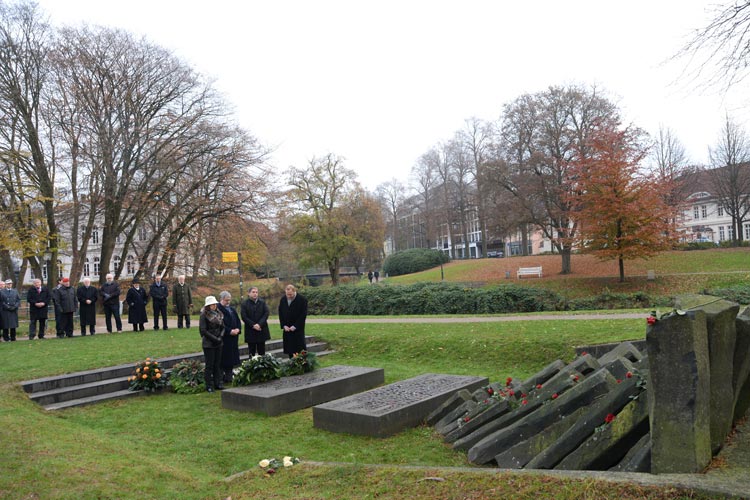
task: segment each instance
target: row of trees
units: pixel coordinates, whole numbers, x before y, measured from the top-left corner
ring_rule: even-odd
[[[0,4],[0,176],[4,189],[0,199],[2,241],[0,264],[5,275],[12,274],[11,253],[23,255],[22,276],[27,265],[41,276],[40,254],[49,253],[49,277],[57,276],[58,253],[65,251],[72,256],[71,278],[80,277],[92,235],[100,232],[101,279],[114,259],[123,262],[131,252],[137,255],[139,273],[168,272],[174,267],[178,247],[193,259],[195,271],[216,248],[212,245],[222,233],[221,220],[252,218],[268,192],[263,160],[265,152],[254,137],[235,125],[211,85],[169,51],[119,30],[99,27],[52,28],[34,3]],[[123,266],[113,270],[119,275]]]

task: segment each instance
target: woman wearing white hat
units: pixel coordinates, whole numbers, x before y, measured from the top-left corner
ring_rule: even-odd
[[[205,370],[204,374],[206,387],[208,392],[214,392],[215,389],[223,389],[222,380],[221,357],[224,331],[223,316],[222,312],[218,310],[217,306],[218,302],[214,296],[207,296],[205,300],[205,304],[200,312],[199,329],[202,339],[202,345],[205,361]]]

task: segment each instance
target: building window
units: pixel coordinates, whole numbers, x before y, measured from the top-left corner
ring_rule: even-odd
[[[727,226],[728,239],[730,240],[734,240],[734,227],[732,226]]]
[[[92,243],[95,244],[99,244],[99,228],[95,226],[94,227],[92,233]]]
[[[85,260],[83,272],[83,275],[87,277],[90,276],[90,263],[89,258],[86,258]]]
[[[100,275],[100,259],[97,257],[95,257],[93,263],[93,269],[95,277]]]
[[[750,224],[745,224],[744,227],[744,239],[746,240],[750,240]]]
[[[717,216],[719,217],[723,217],[724,215],[724,210],[723,206],[718,206],[717,209]]]
[[[146,241],[147,239],[147,232],[146,228],[142,227],[138,229],[138,235],[139,241]]]
[[[701,218],[705,219],[707,216],[707,207],[706,205],[702,205],[701,208]]]
[[[719,241],[724,241],[725,239],[725,237],[724,226],[720,226],[718,227],[719,233]]]
[[[698,206],[694,206],[693,211],[693,217],[694,219],[698,219],[699,217],[699,208]]]
[[[113,260],[114,260],[114,264],[115,272],[118,273],[121,271],[121,260],[120,256],[115,256]]]
[[[42,276],[43,280],[47,281],[48,271],[48,261],[46,261],[42,267]]]
[[[128,255],[126,261],[126,271],[127,275],[133,275],[134,273],[134,259],[132,255]]]
[[[61,260],[59,260],[57,261],[58,271],[58,278],[61,279],[63,278],[63,265]]]

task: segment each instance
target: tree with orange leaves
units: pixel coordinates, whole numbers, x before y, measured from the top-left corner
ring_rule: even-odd
[[[676,215],[659,194],[670,187],[657,182],[642,170],[641,163],[648,152],[644,132],[634,127],[620,129],[618,122],[602,123],[588,139],[587,154],[579,156],[572,162],[577,182],[576,194],[570,200],[577,205],[580,228],[577,245],[584,251],[594,254],[602,260],[618,259],[620,283],[625,280],[624,261],[639,258],[647,258],[673,247],[675,232],[673,226]]]

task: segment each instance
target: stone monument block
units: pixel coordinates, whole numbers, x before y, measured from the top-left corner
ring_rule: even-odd
[[[632,447],[621,461],[615,466],[608,470],[618,472],[634,472],[651,473],[651,443],[650,434],[647,433]]]
[[[228,388],[222,391],[222,407],[239,411],[263,413],[269,416],[274,416],[298,410],[367,390],[384,383],[384,370],[380,368],[371,368],[341,365],[335,365],[304,374],[287,377],[272,381],[248,386]]]
[[[630,342],[625,341],[620,343],[620,344],[597,359],[602,366],[620,357],[625,358],[634,363],[640,361],[642,358],[642,353]]]
[[[454,394],[436,409],[428,415],[425,422],[429,425],[434,425],[451,412],[472,398],[471,393],[465,389],[462,389]]]
[[[334,432],[340,432],[378,437],[388,437],[406,428],[418,425],[433,411],[456,392],[462,389],[471,391],[488,384],[488,378],[479,377],[439,374],[426,374],[400,381],[368,391],[319,405],[313,407],[313,423],[314,427]]]
[[[711,296],[699,295],[685,295],[676,298],[676,307],[680,309],[699,309],[704,311],[706,316],[709,354],[711,426],[711,447],[714,454],[719,451],[724,440],[731,430],[734,412],[734,393],[726,389],[732,385],[736,338],[736,326],[735,321],[740,308],[738,304]]]
[[[541,370],[530,377],[521,384],[521,393],[527,393],[540,384],[544,384],[559,372],[565,368],[565,363],[558,359],[548,365]]]
[[[701,310],[694,310],[682,315],[673,315],[663,318],[647,328],[647,339],[650,376],[647,391],[649,403],[652,473],[693,473],[702,471],[711,459],[710,420],[710,380],[707,330],[705,313]]]
[[[444,434],[444,440],[448,443],[452,443],[461,438],[467,435],[488,422],[495,419],[511,410],[510,404],[506,401],[488,400],[488,403],[479,403],[484,406],[483,411],[477,412],[473,415],[469,415],[459,422],[457,426]]]
[[[737,335],[734,359],[734,373],[732,382],[734,391],[734,405],[733,420],[737,420],[743,417],[750,406],[750,306],[745,308],[743,312],[736,317],[736,331]]]

